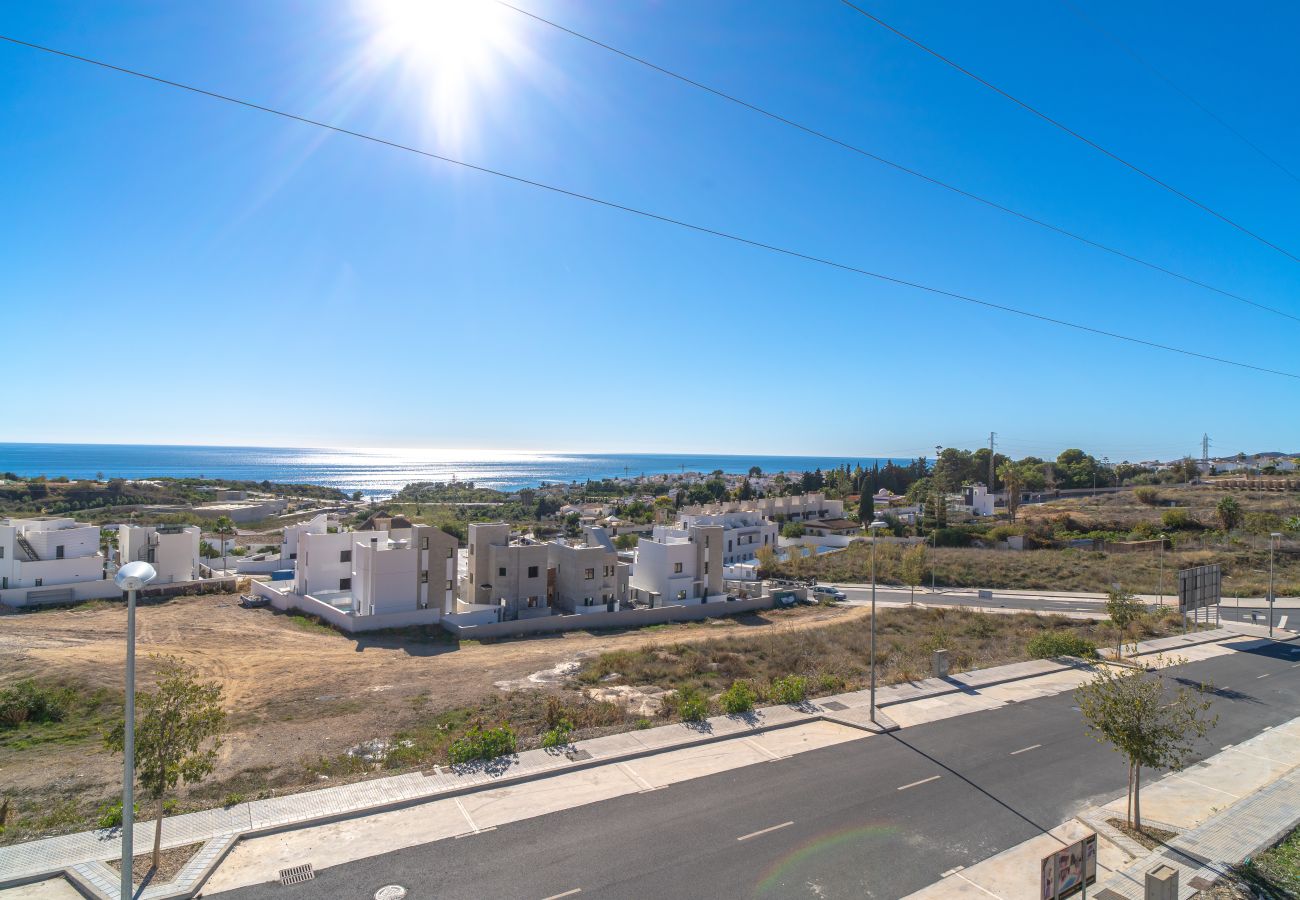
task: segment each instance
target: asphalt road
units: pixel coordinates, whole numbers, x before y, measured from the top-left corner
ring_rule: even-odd
[[[1070,692],[909,728],[892,735],[857,741],[505,825],[496,830],[407,849],[322,870],[313,881],[289,887],[266,883],[222,894],[223,900],[296,900],[300,898],[369,898],[383,884],[403,884],[412,898],[575,898],[899,897],[935,881],[948,869],[972,864],[1063,822],[1085,803],[1107,800],[1125,791],[1125,765],[1117,754],[1087,738]],[[1177,677],[1215,683],[1220,724],[1198,748],[1197,760],[1300,714],[1300,653],[1285,645],[1241,640],[1242,651],[1180,667]]]
[[[983,599],[967,594],[931,593],[927,590],[918,590],[914,596],[917,604],[940,604],[986,609],[995,608],[1018,609],[1043,613],[1104,612],[1104,602],[1100,600],[1087,600],[1059,597],[1039,597],[994,593],[992,599]],[[1268,609],[1257,604],[1254,608],[1237,607],[1232,600],[1224,600],[1220,607],[1220,616],[1223,621],[1238,621],[1263,625],[1268,625]],[[1293,632],[1300,631],[1300,609],[1292,598],[1276,603],[1274,614],[1275,625]],[[877,599],[894,603],[910,601],[914,597],[909,590],[892,587],[877,590]],[[854,606],[867,605],[870,600],[870,591],[862,588],[841,588],[846,595],[845,605]],[[1173,598],[1168,598],[1167,605],[1173,606]]]

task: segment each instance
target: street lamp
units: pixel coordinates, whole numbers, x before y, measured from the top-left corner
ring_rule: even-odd
[[[871,540],[871,614],[870,637],[870,715],[872,723],[876,722],[876,685],[877,681],[876,670],[876,582],[875,555],[878,529],[886,527],[886,523],[877,516],[868,527]]]
[[[136,591],[157,577],[154,568],[144,561],[133,561],[120,568],[114,578],[115,584],[127,593],[127,633],[124,728],[124,771],[121,842],[121,900],[129,900],[133,893],[134,761],[135,673],[135,609]]]
[[[1275,532],[1270,534],[1269,547],[1270,551],[1269,564],[1269,590],[1268,594],[1269,608],[1269,637],[1273,638],[1275,592],[1274,585],[1274,554],[1275,542],[1280,541],[1282,534]]]

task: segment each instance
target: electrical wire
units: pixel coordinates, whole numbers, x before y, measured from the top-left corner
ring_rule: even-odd
[[[1299,316],[1207,283],[1177,271],[1092,239],[967,190],[875,153],[682,74],[503,0],[494,0],[498,5],[630,61],[818,139],[852,152],[903,173],[1029,223],[1198,287],[1276,315],[1300,322]]]
[[[1269,368],[1118,333],[931,286],[758,240],[668,216],[436,153],[184,83],[0,34],[0,40],[46,53],[236,105],[453,165],[527,186],[770,252],[970,304],[1133,344],[1252,371],[1300,380],[1300,374]]]
[[[1062,4],[1072,11],[1076,16],[1110,41],[1140,65],[1166,84],[1185,99],[1264,159],[1296,182],[1300,183],[1300,177],[1237,129],[1215,113],[1163,72],[1145,59],[1113,33],[1088,16],[1078,5],[1068,0],[1061,0]]]
[[[891,25],[849,0],[840,0],[844,5],[876,23],[959,72],[1024,109],[1054,127],[1115,161],[1167,191],[1220,220],[1257,241],[1296,262],[1300,262],[1300,258],[1284,248],[1274,243],[1143,169],[999,87]]]

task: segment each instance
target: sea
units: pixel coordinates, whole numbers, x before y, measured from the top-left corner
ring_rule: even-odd
[[[267,447],[0,443],[0,473],[11,472],[23,477],[115,478],[188,477],[323,485],[376,498],[388,497],[410,482],[472,481],[478,486],[510,491],[539,485],[680,472],[711,472],[742,473],[757,465],[766,473],[804,471],[889,461],[883,457],[601,453],[561,453],[443,450],[282,448]]]

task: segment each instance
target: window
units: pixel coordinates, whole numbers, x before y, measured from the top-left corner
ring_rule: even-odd
[[[55,557],[57,559],[63,559],[65,554],[65,549],[64,545],[57,545],[55,549],[56,550]]]
[[[537,608],[539,599],[538,596],[531,596],[527,598],[527,608]]]
[[[733,541],[728,539],[727,546],[727,551],[730,552],[733,550]],[[706,545],[707,547],[707,542]]]
[[[535,578],[539,577],[539,566],[528,566],[528,578]]]
[[[429,550],[429,537],[425,536],[421,538],[421,550]]]
[[[352,551],[350,550],[344,550],[340,552],[339,562],[343,563],[351,561]]]
[[[429,580],[429,574],[427,570],[423,570],[420,574],[420,584],[427,584]]]
[[[445,590],[449,591],[453,589],[453,582],[450,578],[445,583]]]
[[[4,547],[0,545],[0,559],[4,559]]]
[[[507,573],[506,567],[498,567],[498,577],[506,577]]]
[[[683,563],[677,561],[674,565],[674,574],[681,574],[683,571]]]
[[[36,579],[35,580],[35,586],[40,588],[43,584],[43,578],[38,578]]]
[[[349,576],[348,578],[341,578],[339,581],[339,590],[350,590],[352,585],[352,580]]]
[[[292,560],[296,560],[297,556],[297,552],[291,552],[289,555],[289,559]]]
[[[612,577],[615,573],[615,566],[611,565],[604,566],[604,577]]]
[[[686,599],[686,590],[679,590],[677,596],[677,600],[682,600]]]
[[[446,556],[449,560],[450,559],[454,558],[455,552],[456,547],[448,548]]]
[[[585,597],[583,602],[583,606],[590,607],[594,605],[594,599],[591,597]]]
[[[595,572],[594,568],[586,568],[584,571],[584,576],[585,580],[591,580],[595,578],[594,572]]]

